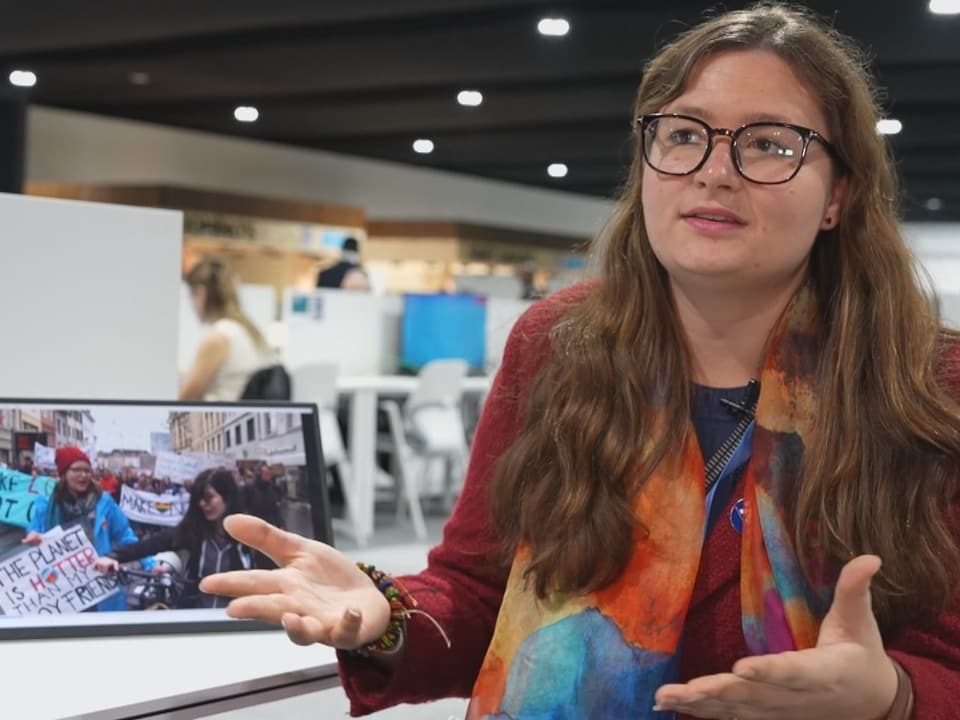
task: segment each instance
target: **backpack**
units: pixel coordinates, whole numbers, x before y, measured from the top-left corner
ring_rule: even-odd
[[[247,400],[290,401],[292,397],[292,382],[289,374],[282,364],[274,364],[255,371],[248,380],[241,395],[240,400]]]

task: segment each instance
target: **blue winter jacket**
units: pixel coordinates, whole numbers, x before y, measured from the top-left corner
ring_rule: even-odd
[[[102,493],[97,503],[95,510],[93,546],[99,556],[104,556],[116,547],[138,542],[138,538],[131,528],[128,520],[112,497],[107,493]],[[47,524],[48,511],[51,498],[47,496],[41,496],[36,499],[33,517],[27,530],[43,533],[51,529]],[[126,594],[122,591],[105,599],[95,606],[98,611],[118,611],[127,609]],[[140,561],[145,570],[151,570],[156,563],[155,558],[149,557]]]

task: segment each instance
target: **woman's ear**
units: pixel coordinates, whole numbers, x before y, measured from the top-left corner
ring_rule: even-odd
[[[842,175],[835,183],[828,202],[825,208],[823,217],[820,228],[824,231],[832,230],[838,225],[841,211],[848,185],[848,178]]]

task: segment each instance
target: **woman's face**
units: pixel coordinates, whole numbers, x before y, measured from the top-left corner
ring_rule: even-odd
[[[65,475],[65,479],[69,492],[76,496],[80,496],[84,495],[91,489],[93,481],[93,472],[89,463],[82,461],[76,461],[67,468]]]
[[[214,522],[222,518],[225,512],[225,502],[222,496],[218,493],[216,489],[208,485],[205,489],[199,501],[199,506],[204,517],[207,521]]]
[[[672,176],[659,173],[644,163],[641,197],[647,231],[653,251],[670,276],[671,285],[705,289],[784,288],[796,283],[803,273],[818,231],[834,227],[838,219],[845,181],[835,182],[833,162],[824,146],[812,139],[802,166],[792,181],[777,185],[760,185],[744,179],[734,167],[729,138],[715,135],[713,149],[703,167],[688,176]],[[820,103],[796,77],[788,64],[770,51],[753,50],[721,52],[705,60],[692,74],[683,93],[660,111],[696,116],[712,127],[734,130],[747,123],[768,120],[787,122],[815,130],[831,139]],[[717,222],[703,216],[726,215],[727,221]]]

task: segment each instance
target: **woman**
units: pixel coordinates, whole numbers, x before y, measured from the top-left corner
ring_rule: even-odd
[[[118,548],[95,563],[102,572],[116,571],[121,564],[166,551],[185,551],[188,556],[185,562],[185,587],[178,607],[218,608],[226,606],[228,598],[202,593],[198,590],[200,580],[210,574],[248,568],[252,566],[247,551],[229,537],[223,529],[223,519],[241,509],[241,499],[231,471],[220,469],[207,469],[197,476],[192,487],[189,505],[183,518],[176,527],[167,528],[138,543]]]
[[[395,580],[368,569],[378,588],[334,550],[237,517],[227,528],[236,538],[273,555],[281,570],[208,578],[208,590],[237,596],[229,614],[282,623],[295,643],[324,642],[342,649],[341,674],[357,715],[392,704],[453,695],[472,696],[468,718],[759,718],[954,718],[960,685],[960,608],[958,602],[957,478],[960,467],[960,356],[957,335],[941,328],[933,305],[922,293],[896,218],[895,170],[875,126],[879,113],[858,56],[847,41],[802,13],[773,4],[717,16],[671,42],[647,67],[636,99],[636,148],[629,179],[599,251],[600,278],[535,305],[515,327],[477,432],[465,489],[425,572]],[[506,544],[507,571],[489,560]],[[451,641],[447,651],[432,618]]]
[[[205,259],[193,267],[185,278],[198,319],[213,326],[202,341],[193,365],[184,378],[179,393],[179,400],[234,401],[239,400],[253,372],[275,363],[275,359],[262,334],[241,309],[237,292],[228,267],[219,259]]]
[[[78,447],[67,446],[56,449],[55,459],[59,480],[50,496],[40,496],[36,499],[33,515],[26,534],[21,543],[39,546],[42,534],[58,526],[66,527],[80,523],[98,555],[103,556],[115,548],[134,543],[138,541],[126,517],[109,493],[105,493],[95,481],[89,457]],[[124,593],[117,593],[103,600],[95,606],[98,611],[122,611],[127,609]],[[145,554],[141,563],[146,570],[151,570],[155,565],[154,559]]]

